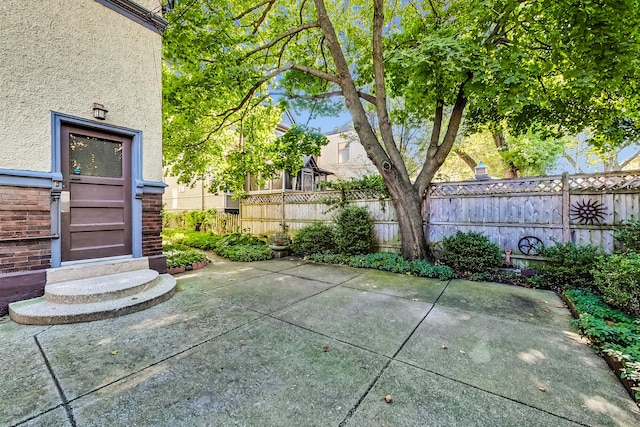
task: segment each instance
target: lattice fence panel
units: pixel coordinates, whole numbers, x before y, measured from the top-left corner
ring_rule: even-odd
[[[578,191],[582,192],[593,191],[600,192],[626,190],[640,190],[640,174],[637,171],[628,173],[579,175],[569,177],[569,187],[571,191]]]
[[[556,193],[562,191],[562,177],[552,177],[554,178],[530,180],[510,180],[504,181],[500,180],[480,181],[453,183],[444,183],[432,184],[430,188],[430,195],[434,197],[463,196],[474,196],[504,194],[539,193]]]
[[[262,204],[277,203],[281,203],[282,199],[282,194],[265,194],[263,195],[250,195],[241,203],[246,204]]]

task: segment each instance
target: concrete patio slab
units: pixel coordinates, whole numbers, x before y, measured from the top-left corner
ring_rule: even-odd
[[[397,359],[488,392],[514,400],[539,409],[543,409],[571,420],[591,425],[640,425],[640,412],[603,361],[571,330],[537,326],[527,322],[518,321],[445,307],[436,306],[399,354]]]
[[[340,284],[362,274],[362,269],[358,269],[346,266],[333,265],[329,270],[326,265],[320,265],[312,263],[308,263],[303,265],[286,270],[285,273],[289,275],[335,284]]]
[[[45,426],[66,427],[72,427],[65,410],[62,406],[60,406],[52,410],[20,424],[19,423],[20,427],[41,427]]]
[[[245,281],[228,286],[207,291],[210,294],[226,299],[231,302],[267,314],[286,307],[296,302],[323,291],[335,285],[299,278],[278,273]]]
[[[177,282],[177,289],[193,289],[208,290],[226,286],[235,283],[240,282],[273,273],[269,271],[261,269],[256,269],[248,266],[248,263],[242,264],[233,269],[219,271],[216,267],[207,266],[204,269],[186,272],[175,275]]]
[[[435,375],[420,369],[393,361],[345,426],[401,426],[405,427],[478,426],[494,427],[499,426],[537,427],[574,426],[580,425],[550,414],[440,376]],[[388,403],[383,399],[390,394],[393,398],[393,403]]]
[[[51,327],[52,326],[38,325],[21,325],[12,321],[8,315],[0,317],[0,338],[5,346],[9,344],[14,340],[22,340],[26,338],[33,339],[33,336]]]
[[[46,327],[21,326],[0,317],[0,426],[24,425],[45,426],[251,426],[472,426],[571,425],[570,420],[585,426],[640,426],[640,412],[603,361],[571,331],[568,311],[556,306],[555,294],[495,284],[460,282],[423,285],[424,279],[368,271],[341,285],[302,278],[308,276],[329,277],[335,266],[315,265],[308,271],[291,261],[274,260],[259,264],[215,262],[207,268],[184,274],[177,294],[166,303],[138,313],[92,323]],[[72,410],[67,414],[55,387],[54,375]],[[215,278],[243,277],[222,287]],[[35,334],[52,369],[48,369],[34,338]],[[395,397],[390,405],[380,400],[388,393]],[[4,390],[16,390],[16,399]],[[444,286],[441,297],[433,296]],[[265,274],[247,278],[257,271]]]
[[[36,344],[33,336],[14,337],[5,343],[3,335],[0,347],[0,425],[12,425],[24,420],[34,417],[55,407],[62,403],[54,382],[45,364],[43,357]]]
[[[300,258],[294,257],[287,257],[283,258],[261,261],[251,262],[250,265],[254,268],[262,269],[274,272],[279,272],[302,265],[308,264],[309,262]]]
[[[362,274],[342,284],[346,287],[354,288],[379,293],[432,303],[439,297],[448,282],[435,279],[424,278],[404,275],[376,270],[370,270],[362,269]]]
[[[529,321],[537,323],[566,327],[571,321],[572,317],[560,298],[553,291],[526,288],[495,283],[477,282],[462,280],[452,280],[449,284],[446,291],[438,301],[440,305],[454,307],[465,310],[474,311],[511,319]]]
[[[48,330],[39,335],[39,340],[68,399],[72,399],[127,376],[178,353],[240,326],[261,315],[202,292],[184,291],[178,293],[166,303],[144,311],[114,319],[74,325],[62,325]]]
[[[317,426],[338,425],[386,362],[385,358],[301,329],[273,319],[263,318],[246,327],[234,331],[216,340],[173,358],[72,402],[78,425],[87,426],[105,425],[168,426]],[[331,347],[330,351],[322,351],[325,345]]]
[[[310,298],[280,312],[273,313],[273,316],[366,349],[391,357],[427,313],[433,305],[427,303],[408,300],[401,298],[353,289],[343,288],[335,288]]]

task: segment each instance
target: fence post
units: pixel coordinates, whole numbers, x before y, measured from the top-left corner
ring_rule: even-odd
[[[571,241],[570,222],[570,195],[569,180],[569,176],[567,172],[563,172],[562,177],[562,242],[565,243]]]
[[[281,195],[282,201],[281,212],[281,216],[282,220],[281,222],[282,226],[282,230],[280,231],[286,231],[285,220],[285,200],[284,183],[284,179],[283,181],[283,189]]]

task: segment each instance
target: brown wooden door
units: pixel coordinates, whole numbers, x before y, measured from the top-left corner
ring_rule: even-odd
[[[63,175],[63,189],[61,197],[61,215],[62,261],[78,260],[131,254],[131,138],[129,137],[82,128],[63,125],[61,129],[61,167]]]

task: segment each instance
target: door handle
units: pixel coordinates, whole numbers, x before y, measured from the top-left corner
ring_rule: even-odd
[[[79,181],[82,179],[79,177],[72,177],[74,176],[70,177],[70,180],[75,181]]]

